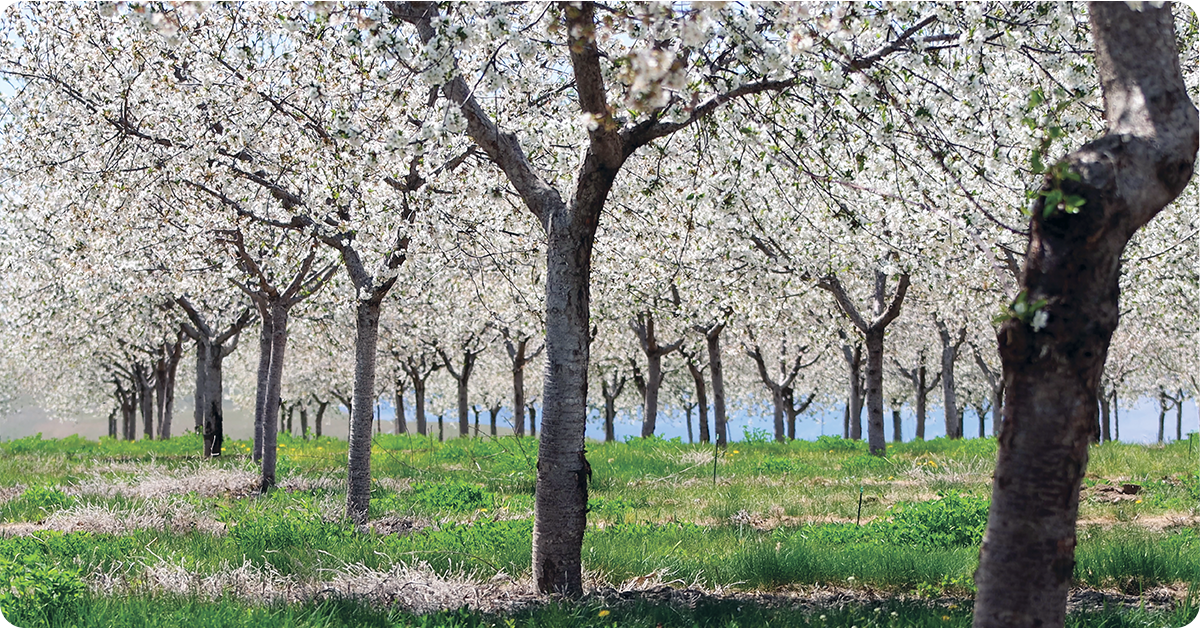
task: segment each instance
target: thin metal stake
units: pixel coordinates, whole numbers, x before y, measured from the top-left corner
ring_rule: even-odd
[[[858,512],[856,520],[856,526],[861,526],[861,514],[863,499],[863,488],[864,487],[860,486],[860,493],[858,503]]]

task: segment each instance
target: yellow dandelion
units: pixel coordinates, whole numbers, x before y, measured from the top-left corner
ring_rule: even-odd
[[[895,479],[894,476],[890,476],[889,475],[888,480],[893,480]]]
[[[737,450],[732,450],[731,454],[737,454],[740,452]]]
[[[1135,501],[1135,504],[1139,504],[1142,503],[1143,500],[1139,499]]]
[[[608,609],[604,609],[599,611],[598,616],[602,618],[607,616],[611,613]]]
[[[943,615],[942,618],[943,621],[948,621],[951,619],[950,616],[946,615]]]

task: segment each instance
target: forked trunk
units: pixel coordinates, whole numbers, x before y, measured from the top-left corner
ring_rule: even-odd
[[[1090,3],[1089,8],[1096,63],[1104,100],[1107,135],[1080,148],[1047,171],[1038,200],[1034,202],[1020,296],[997,334],[1003,365],[1006,399],[988,522],[976,575],[975,628],[1064,626],[1067,594],[1075,569],[1076,524],[1080,485],[1088,462],[1088,443],[1097,408],[1097,393],[1111,336],[1118,323],[1120,258],[1130,238],[1183,190],[1192,174],[1198,146],[1196,109],[1189,100],[1180,69],[1171,5],[1159,8],[1146,4],[1136,12],[1123,3]],[[1065,204],[1046,207],[1049,196]],[[1068,200],[1075,211],[1065,211]]]
[[[348,463],[347,515],[355,524],[366,524],[370,497],[370,459],[375,383],[376,357],[379,319],[381,306],[375,299],[358,302],[356,310],[355,366],[353,400],[351,412]]]

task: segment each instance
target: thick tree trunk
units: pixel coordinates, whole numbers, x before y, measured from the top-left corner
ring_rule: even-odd
[[[1120,257],[1129,239],[1184,189],[1193,172],[1197,146],[1197,115],[1181,78],[1171,7],[1131,9],[1123,3],[1093,3],[1089,5],[1097,68],[1103,90],[1107,136],[1085,145],[1049,170],[1032,214],[1021,296],[997,334],[1006,386],[1005,418],[999,441],[990,512],[975,580],[978,590],[973,614],[975,628],[1064,626],[1067,590],[1072,580],[1080,482],[1086,472],[1089,436],[1097,405],[1097,392],[1111,336],[1118,323]],[[1074,214],[1044,202],[1050,194],[1080,201]]]
[[[276,483],[277,441],[276,422],[273,418],[279,415],[282,379],[287,336],[288,309],[280,304],[270,303],[271,315],[270,357],[266,396],[263,407],[261,477],[260,493],[273,489]]]
[[[787,436],[788,441],[795,440],[795,436],[797,413],[794,403],[794,390],[790,387],[785,387],[782,392]]]
[[[871,455],[883,456],[886,450],[886,437],[884,431],[883,406],[883,329],[869,331],[865,336],[867,353],[866,393],[867,399],[868,421],[868,442]]]
[[[256,403],[255,411],[254,428],[253,459],[255,463],[261,464],[263,453],[264,424],[267,413],[267,391],[271,368],[271,350],[273,333],[271,317],[272,309],[264,303],[258,303],[261,324],[259,349],[260,357],[257,372]]]
[[[362,525],[367,521],[370,496],[370,461],[371,435],[375,390],[376,358],[380,309],[380,302],[376,300],[365,300],[357,303],[356,314],[355,368],[353,399],[350,427],[348,462],[347,515],[355,524]]]
[[[202,419],[203,425],[205,456],[209,457],[221,455],[223,444],[223,414],[222,410],[223,394],[223,360],[231,351],[233,347],[226,348],[219,345],[207,345],[204,382],[204,392],[201,396],[205,405]]]
[[[720,345],[720,336],[724,327],[723,323],[709,330],[706,336],[706,341],[708,352],[710,375],[712,385],[714,418],[713,427],[716,434],[716,439],[718,447],[726,447],[727,441],[725,394]]]

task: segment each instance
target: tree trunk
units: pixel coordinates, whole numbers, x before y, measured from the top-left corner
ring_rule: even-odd
[[[288,309],[281,304],[273,303],[269,305],[271,312],[270,359],[266,395],[263,408],[262,455],[262,479],[259,492],[266,492],[276,486],[277,437],[275,416],[279,413],[283,370],[287,336]]]
[[[424,379],[414,379],[414,407],[417,432],[420,436],[426,436],[428,432],[427,420],[425,410],[425,387],[426,383]]]
[[[883,408],[883,343],[884,333],[882,328],[868,332],[865,336],[867,355],[866,389],[868,418],[868,435],[869,451],[871,455],[882,456],[886,450],[886,437],[884,431]]]
[[[641,435],[644,439],[655,434],[658,402],[658,395],[663,376],[661,368],[662,356],[656,353],[648,355],[646,386],[646,392],[644,400],[644,411]]]
[[[773,409],[773,416],[774,440],[777,442],[785,442],[786,436],[784,418],[784,404],[782,387],[772,385],[771,390]]]
[[[1158,417],[1158,421],[1157,444],[1163,444],[1165,440],[1165,418],[1167,410],[1167,398],[1165,394],[1160,391],[1159,397],[1160,409],[1160,413]]]
[[[309,427],[307,406],[301,402],[299,409],[301,432],[302,438],[306,441],[310,439],[310,434]]]
[[[135,364],[133,371],[136,378],[136,387],[141,415],[143,419],[144,439],[153,439],[153,431],[155,414],[154,409],[153,386],[152,375],[149,368],[140,364]]]
[[[489,409],[490,436],[494,438],[498,436],[497,429],[497,422],[499,413],[501,410],[501,406],[499,402],[495,402]]]
[[[1175,402],[1176,416],[1176,441],[1181,441],[1183,436],[1182,429],[1182,413],[1184,401],[1186,397],[1181,389]]]
[[[992,421],[993,419],[992,435],[998,437],[1003,423],[1004,388],[1001,386],[993,390],[992,407]]]
[[[1114,441],[1119,442],[1119,404],[1117,388],[1114,386],[1112,394],[1113,425],[1114,435]]]
[[[902,431],[901,409],[897,407],[892,407],[893,440],[894,444],[903,442]]]
[[[525,353],[527,345],[527,340],[520,340],[516,346],[516,354],[512,357],[513,363],[512,375],[513,387],[513,428],[515,436],[524,436],[525,428],[524,414],[525,402],[524,378]]]
[[[861,440],[862,433],[861,416],[864,394],[862,372],[862,346],[856,343],[852,349],[847,343],[842,346],[843,354],[849,373],[849,381],[848,402],[844,424],[843,438],[849,438],[853,440]]]
[[[395,390],[394,402],[395,418],[394,433],[398,435],[407,433],[408,431],[404,408],[404,400],[403,396],[404,390],[403,384],[397,379]]]
[[[457,398],[458,404],[459,428],[459,438],[470,437],[469,410],[468,385],[470,376],[471,368],[473,364],[473,355],[470,360],[464,364],[461,376],[458,382]]]
[[[223,359],[231,353],[237,343],[226,347],[219,345],[210,345],[206,343],[207,348],[205,352],[206,358],[204,382],[205,388],[202,396],[205,404],[203,419],[203,427],[205,455],[209,457],[221,455],[223,444]]]
[[[377,343],[380,311],[380,301],[372,299],[359,301],[356,308],[355,368],[353,398],[350,428],[348,463],[347,515],[355,524],[362,525],[367,522],[370,493],[370,461],[372,413],[374,405]]]
[[[694,435],[692,421],[692,412],[696,404],[686,404],[684,408],[685,410],[685,416],[688,439],[688,444],[694,444]]]
[[[208,354],[209,348],[207,343],[197,340],[195,344],[196,356],[196,379],[194,399],[195,405],[194,411],[195,431],[200,434],[204,434],[204,420],[206,405],[206,398],[205,393],[207,386],[205,379],[208,372]],[[210,457],[207,448],[204,453],[205,458]]]
[[[952,340],[950,333],[944,322],[935,318],[934,320],[937,327],[942,346],[941,361],[941,378],[943,391],[944,419],[947,438],[952,439],[961,439],[963,435],[963,427],[960,418],[955,389],[954,365],[960,348],[965,338],[966,330],[965,326],[960,329],[957,341]]]
[[[714,417],[713,422],[713,427],[716,434],[717,445],[725,448],[727,441],[725,394],[720,345],[720,335],[724,327],[723,323],[716,326],[706,334],[711,383],[712,383]]]
[[[263,453],[264,425],[267,414],[267,392],[271,369],[271,352],[273,333],[271,317],[272,309],[266,303],[258,303],[261,324],[259,349],[260,357],[257,372],[256,403],[254,425],[253,459],[255,463],[261,464]]]
[[[1100,414],[1101,419],[1100,426],[1101,442],[1111,442],[1111,429],[1110,406],[1107,392],[1102,385],[1099,394],[1099,399],[1101,411]]]
[[[314,418],[315,438],[320,439],[323,434],[323,417],[330,402],[317,400],[318,405],[317,413]]]
[[[535,437],[537,436],[536,425],[536,409],[534,405],[530,404],[528,408],[529,414],[530,432],[530,436]]]
[[[795,440],[795,436],[797,413],[794,403],[794,391],[790,386],[782,389],[783,406],[784,410],[787,437],[788,441]]]
[[[688,368],[692,376],[696,391],[696,399],[698,410],[698,424],[699,438],[701,443],[710,443],[710,437],[707,414],[707,393],[702,368],[698,368],[690,357],[687,361]]]
[[[997,333],[1007,393],[989,517],[976,574],[975,628],[1064,625],[1067,592],[1073,576],[1079,491],[1088,460],[1088,438],[1097,407],[1097,391],[1112,334],[1118,323],[1120,257],[1129,239],[1183,190],[1192,174],[1197,148],[1197,114],[1181,77],[1171,6],[1131,9],[1123,3],[1089,4],[1096,63],[1104,97],[1107,136],[1084,146],[1048,170],[1038,199],[1034,202],[1020,296]],[[1062,198],[1064,205],[1045,207],[1049,195]],[[1068,200],[1078,211],[1064,211]]]
[[[848,399],[844,407],[843,420],[843,428],[842,439],[849,439],[850,419],[850,411],[851,401]]]
[[[918,367],[918,377],[916,389],[916,418],[915,439],[923,441],[925,438],[927,410],[927,396],[928,392],[925,387],[927,371],[926,366],[922,365]]]
[[[627,380],[624,376],[619,376],[615,369],[611,385],[608,380],[602,377],[601,381],[602,385],[602,395],[604,399],[604,420],[605,442],[613,442],[615,439],[615,401],[621,393]]]
[[[183,337],[181,333],[173,345],[169,355],[165,377],[166,381],[164,392],[165,398],[160,429],[160,439],[165,440],[171,438],[172,425],[173,421],[175,384],[178,368],[183,352]]]

